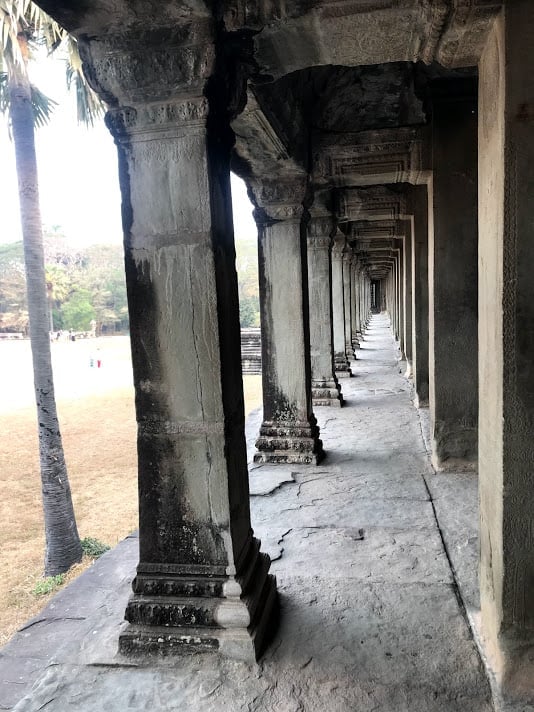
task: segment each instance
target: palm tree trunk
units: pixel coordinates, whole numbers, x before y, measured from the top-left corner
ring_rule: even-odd
[[[49,576],[64,572],[83,557],[74,513],[57,415],[54,391],[49,332],[49,315],[44,266],[44,256],[34,135],[34,122],[29,81],[20,71],[10,78],[10,115],[15,148],[27,286],[29,320],[38,426],[41,479],[46,541],[45,554],[45,575]]]

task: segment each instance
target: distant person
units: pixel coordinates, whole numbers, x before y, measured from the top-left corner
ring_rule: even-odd
[[[69,331],[69,336],[71,341],[73,342],[76,340],[76,336],[72,328]]]

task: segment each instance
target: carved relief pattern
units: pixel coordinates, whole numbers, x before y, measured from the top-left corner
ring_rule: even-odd
[[[397,219],[406,214],[406,202],[404,196],[390,194],[378,194],[365,191],[345,191],[341,197],[338,215],[338,219],[345,221],[358,220]]]
[[[201,91],[208,76],[212,73],[215,60],[215,50],[211,43],[194,46],[153,48],[138,50],[106,51],[102,57],[93,56],[90,60],[90,68],[93,81],[103,92],[117,98],[120,104],[139,103],[170,98],[180,93],[185,93],[196,87]]]
[[[204,126],[208,111],[208,102],[204,96],[197,99],[191,98],[177,101],[143,105],[136,108],[128,107],[116,110],[110,110],[107,115],[107,124],[115,138],[133,137],[137,134],[148,134],[152,135],[166,133],[176,134],[182,124]]]
[[[454,0],[454,8],[448,23],[447,32],[438,50],[436,59],[445,66],[457,67],[477,64],[486,40],[488,29],[493,19],[503,6],[503,2],[498,0]]]
[[[435,59],[436,50],[441,39],[450,10],[450,3],[445,0],[423,0],[423,10],[427,20],[426,25],[427,29],[420,49],[418,59],[422,60],[426,63],[430,63]]]
[[[412,130],[406,138],[392,139],[390,132],[381,136],[377,131],[375,136],[367,134],[368,142],[357,143],[350,146],[334,147],[329,146],[324,149],[318,160],[318,170],[324,177],[333,179],[338,184],[343,185],[348,178],[357,180],[359,176],[362,184],[375,177],[382,177],[390,182],[408,182],[417,183],[421,181],[425,173],[424,158],[424,144],[422,138],[418,138]]]
[[[331,216],[329,217],[312,217],[308,225],[308,239],[316,242],[320,247],[319,243],[330,244],[331,238],[335,229],[335,219]]]
[[[288,181],[264,181],[252,183],[252,190],[256,203],[262,209],[255,212],[256,221],[260,223],[268,223],[269,219],[277,221],[301,219],[307,215],[307,211],[303,204],[306,193],[306,176],[300,176]]]

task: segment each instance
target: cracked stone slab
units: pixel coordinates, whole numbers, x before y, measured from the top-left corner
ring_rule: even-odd
[[[393,583],[452,583],[452,578],[445,553],[438,533],[431,529],[397,530],[389,528],[373,527],[362,529],[356,525],[352,528],[331,527],[292,529],[284,538],[285,551],[282,557],[273,563],[272,570],[275,574],[291,573],[296,576],[306,577],[318,574],[322,577],[341,580],[345,578],[359,581]]]
[[[428,494],[422,477],[414,477],[412,473],[399,472],[338,474],[323,471],[316,474],[310,473],[293,473],[299,487],[298,498],[315,498],[321,496],[349,495],[357,499],[361,497],[392,499],[404,498],[413,500],[428,501]]]
[[[285,484],[295,484],[295,474],[285,468],[268,466],[263,465],[251,470],[249,474],[249,487],[251,496],[264,496],[272,494]]]
[[[282,528],[297,527],[327,527],[334,521],[338,527],[390,527],[396,529],[409,529],[419,527],[432,528],[435,520],[431,504],[427,501],[405,499],[357,497],[348,500],[346,492],[327,495],[303,496],[298,497],[291,491],[278,491],[275,496],[276,504],[275,511],[262,500],[255,502],[251,508],[253,524],[255,528],[271,524]]]

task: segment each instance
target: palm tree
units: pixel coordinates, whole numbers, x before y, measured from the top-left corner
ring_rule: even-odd
[[[34,129],[48,120],[54,104],[33,86],[29,80],[28,71],[32,42],[46,42],[51,49],[57,47],[66,36],[66,32],[29,0],[0,0],[0,109],[9,113],[11,135],[14,140],[24,251],[31,346],[32,353],[39,440],[40,465],[45,528],[45,577],[64,572],[83,557],[75,518],[57,414],[50,349],[48,296],[44,262],[43,236],[40,209]],[[78,82],[82,81],[79,66],[74,68]],[[75,40],[69,43],[71,52],[75,52]]]

